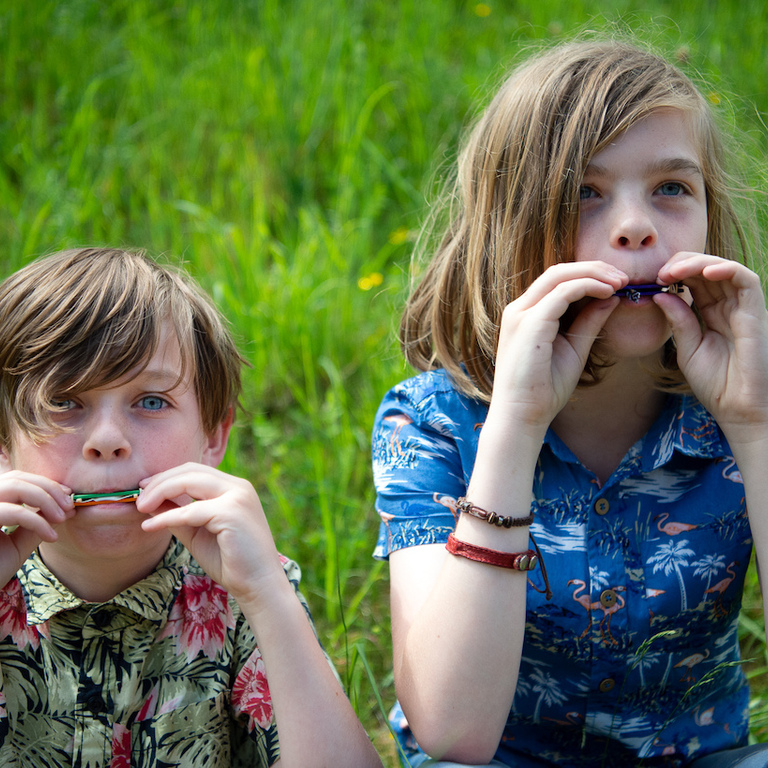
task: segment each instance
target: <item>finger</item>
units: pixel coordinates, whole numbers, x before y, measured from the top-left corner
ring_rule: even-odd
[[[21,505],[38,510],[43,517],[54,523],[62,522],[74,512],[74,506],[69,488],[42,476],[13,471],[0,476],[0,503],[4,502],[16,505]]]
[[[607,298],[629,281],[627,275],[611,265],[597,261],[588,261],[584,262],[569,262],[555,265],[544,272],[519,299],[522,308],[534,306],[557,291],[556,295],[568,303],[572,303],[588,296],[599,298]]]
[[[194,501],[186,505],[174,507],[160,512],[142,522],[142,528],[147,531],[155,531],[163,529],[188,527],[195,528],[208,527],[214,519],[213,510],[204,502]]]
[[[610,316],[619,304],[620,300],[616,296],[609,299],[591,301],[577,314],[566,332],[565,336],[578,356],[585,363],[596,339]]]
[[[36,509],[0,501],[0,523],[5,529],[14,529],[6,535],[11,536],[21,536],[20,531],[28,531],[38,540],[55,541],[58,537],[51,523]]]
[[[664,314],[670,327],[676,346],[679,365],[683,368],[694,352],[700,345],[703,338],[701,326],[695,312],[683,301],[677,297],[664,294],[654,295],[654,301]]]
[[[51,543],[57,540],[58,536],[52,528],[48,535],[41,535],[36,531],[20,527],[7,534],[7,538],[16,551],[20,564],[37,548],[42,541]]]
[[[759,288],[760,284],[758,276],[751,270],[739,262],[711,255],[682,252],[677,254],[659,270],[659,278],[666,282],[693,281],[697,278],[710,283],[729,283],[737,290]]]
[[[137,509],[142,512],[151,513],[159,507],[164,501],[172,501],[178,506],[185,506],[196,499],[214,495],[217,482],[215,478],[203,479],[211,468],[192,463],[187,463],[164,471],[139,482],[142,491],[136,503]]]

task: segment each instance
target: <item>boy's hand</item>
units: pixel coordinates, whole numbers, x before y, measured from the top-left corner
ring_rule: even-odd
[[[74,515],[74,505],[71,498],[71,489],[43,476],[15,470],[0,473],[0,525],[7,531],[0,534],[0,585],[5,586],[28,557],[42,541],[52,542],[58,539],[54,526]]]
[[[277,578],[284,582],[284,574],[272,536],[257,493],[249,482],[204,465],[188,463],[160,473],[141,482],[142,492],[136,503],[138,510],[151,516],[141,524],[145,531],[168,529],[187,547],[209,576],[224,587],[238,601],[259,599]]]

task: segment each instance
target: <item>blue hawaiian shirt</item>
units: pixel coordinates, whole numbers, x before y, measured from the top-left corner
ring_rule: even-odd
[[[727,443],[711,415],[692,397],[671,395],[652,429],[632,447],[603,487],[550,429],[540,453],[533,491],[533,535],[541,550],[553,592],[547,601],[539,568],[529,576],[526,630],[518,685],[496,759],[515,768],[539,766],[682,766],[702,755],[747,743],[749,690],[741,668],[737,629],[743,584],[752,548],[742,480]],[[457,392],[444,370],[419,374],[388,392],[377,414],[371,445],[381,531],[374,556],[382,558],[403,547],[445,542],[456,523],[456,500],[466,491],[488,407]],[[413,766],[423,761],[398,706],[390,719],[394,730],[413,755]]]

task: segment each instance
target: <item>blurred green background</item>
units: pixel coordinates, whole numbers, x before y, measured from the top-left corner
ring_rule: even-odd
[[[0,264],[4,275],[39,254],[85,243],[146,247],[151,254],[182,262],[212,294],[232,323],[253,368],[246,373],[244,407],[224,468],[250,478],[262,496],[279,548],[302,564],[305,588],[322,638],[338,665],[360,716],[389,766],[396,762],[383,711],[392,703],[386,567],[370,558],[377,532],[369,465],[369,433],[378,401],[387,389],[407,374],[394,334],[407,285],[410,251],[435,185],[454,156],[461,129],[489,95],[505,68],[531,46],[590,30],[633,34],[651,42],[694,77],[702,76],[715,111],[742,131],[737,160],[744,161],[750,184],[765,189],[768,11],[762,0],[525,1],[521,2],[278,0],[73,0],[29,3],[0,2]],[[765,639],[753,573],[741,630],[754,690],[753,736],[768,738]],[[763,227],[764,200],[754,194]]]

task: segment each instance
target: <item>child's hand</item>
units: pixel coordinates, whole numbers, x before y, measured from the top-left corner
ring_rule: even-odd
[[[661,294],[654,299],[665,314],[672,328],[678,352],[678,364],[697,397],[713,415],[732,445],[764,438],[768,435],[768,312],[758,276],[742,264],[713,256],[690,253],[678,253],[660,270],[659,277],[665,282],[683,281],[690,290],[703,322],[703,329],[694,312],[678,297]]]
[[[619,302],[612,294],[628,282],[628,275],[602,261],[559,263],[545,271],[522,296],[508,305],[503,316],[497,353],[491,410],[510,409],[521,422],[546,428],[565,404],[577,385],[596,337]],[[579,302],[585,299],[593,299],[580,308],[565,334],[560,333],[561,318]]]
[[[249,482],[204,465],[188,463],[160,473],[141,482],[142,491],[136,503],[138,511],[152,515],[141,524],[146,531],[168,529],[187,547],[209,576],[224,587],[237,600],[258,600],[275,578],[284,579],[284,574],[272,536],[257,493]]]
[[[0,526],[10,531],[0,534],[0,586],[6,585],[27,558],[42,541],[51,542],[58,540],[54,527],[74,514],[74,507],[71,497],[72,490],[44,476],[14,470],[0,473]]]

